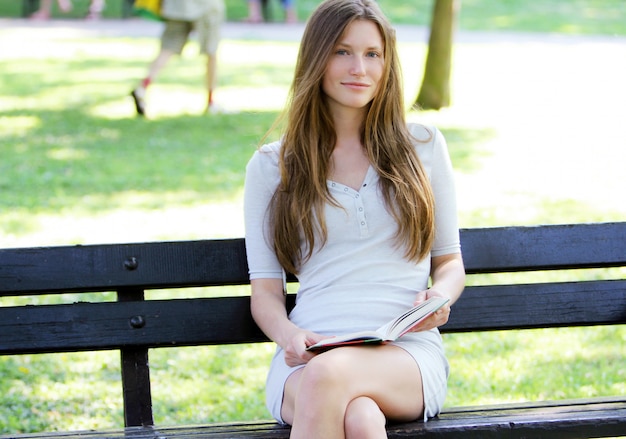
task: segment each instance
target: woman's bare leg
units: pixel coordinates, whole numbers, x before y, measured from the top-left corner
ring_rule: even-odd
[[[353,347],[337,348],[319,355],[313,359],[302,369],[293,374],[288,380],[285,387],[282,413],[284,421],[293,425],[291,438],[343,438],[354,431],[359,423],[366,424],[375,412],[374,405],[387,419],[400,420],[411,420],[421,417],[424,409],[421,375],[418,366],[412,357],[402,349],[394,346],[380,346],[378,347]],[[375,429],[384,433],[384,421],[381,428]],[[382,422],[374,421],[379,427]],[[386,437],[382,435],[373,437]]]
[[[346,410],[346,414],[344,420],[344,425],[345,437],[348,439],[368,439],[387,438],[385,428],[386,422],[386,418],[374,400],[368,397],[358,397],[350,402]]]

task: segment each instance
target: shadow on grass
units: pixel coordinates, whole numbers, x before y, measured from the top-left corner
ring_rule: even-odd
[[[131,202],[134,207],[155,208],[162,205],[164,194],[178,195],[168,201],[181,205],[231,198],[242,190],[246,165],[262,136],[275,120],[278,113],[266,112],[190,116],[185,115],[155,120],[98,118],[85,113],[78,107],[58,111],[47,110],[3,112],[2,116],[15,126],[24,125],[3,137],[1,149],[3,159],[0,165],[0,207],[37,213],[54,212],[67,208],[79,207],[83,210],[94,213],[122,207]],[[491,133],[451,128],[446,130],[454,166],[466,173],[477,167],[477,148]]]
[[[254,151],[261,135],[276,117],[276,113],[244,113],[229,115],[183,116],[153,121],[133,119],[109,120],[90,117],[78,110],[59,111],[17,112],[3,115],[9,118],[31,118],[37,122],[34,127],[27,129],[27,136],[18,133],[3,138],[0,189],[3,193],[0,204],[4,208],[26,209],[32,212],[56,211],[68,207],[79,206],[94,213],[118,207],[129,199],[115,197],[121,194],[143,194],[184,193],[190,194],[177,199],[182,204],[230,197],[242,188],[246,163]],[[159,203],[159,198],[148,198],[138,201],[150,209],[152,203]]]
[[[0,434],[61,430],[111,429],[123,427],[122,390],[120,380],[119,354],[114,351],[91,353],[72,353],[8,356],[0,358],[0,369],[3,379],[0,383]],[[257,345],[213,346],[182,348],[168,348],[151,350],[150,356],[151,376],[155,421],[157,425],[197,424],[241,420],[270,419],[264,404],[264,392],[265,376],[274,347],[270,343]]]
[[[495,137],[496,133],[495,129],[475,129],[448,127],[441,126],[439,128],[445,136],[448,147],[451,160],[455,171],[469,174],[480,170],[481,162],[487,155],[492,153],[484,147],[487,142]]]
[[[624,348],[617,348],[616,341],[624,337],[624,328],[619,326],[605,327],[600,326],[585,328],[568,328],[509,331],[498,331],[487,333],[448,334],[444,336],[452,370],[449,385],[449,395],[446,405],[450,406],[487,404],[498,402],[516,402],[534,400],[554,400],[624,394],[624,388],[622,360],[625,353]]]

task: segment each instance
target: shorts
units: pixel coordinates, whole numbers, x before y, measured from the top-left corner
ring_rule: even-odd
[[[221,27],[225,18],[223,9],[212,10],[195,21],[171,20],[169,19],[165,21],[165,28],[161,37],[161,48],[165,49],[177,54],[181,54],[184,47],[187,42],[192,31],[196,31],[199,46],[201,54],[215,55],[221,36]]]

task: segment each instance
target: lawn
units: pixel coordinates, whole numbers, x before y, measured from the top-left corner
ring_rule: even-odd
[[[128,93],[158,49],[154,38],[89,37],[57,31],[20,33],[20,45],[8,44],[18,30],[0,29],[0,158],[0,242],[3,247],[242,236],[241,201],[244,165],[283,105],[297,50],[296,42],[226,39],[220,50],[220,87],[215,97],[228,112],[203,116],[202,64],[193,45],[169,65],[149,92],[150,118],[137,120]],[[439,112],[407,112],[407,119],[437,125],[446,136],[457,176],[461,227],[625,220],[626,144],[622,115],[626,114],[626,14],[623,1],[540,2],[542,9],[525,8],[524,14],[534,14],[535,20],[522,19],[520,2],[503,2],[487,12],[483,2],[465,0],[454,54],[453,105]],[[452,369],[448,406],[500,402],[626,394],[626,327],[588,328],[445,336]],[[114,352],[0,357],[0,433],[111,427],[122,425],[118,354]],[[150,352],[156,423],[163,424],[268,418],[262,402],[264,378],[273,346],[266,344],[253,346],[161,349]],[[423,40],[403,40],[400,44],[406,87],[407,107],[417,93],[426,48]],[[247,294],[246,287],[226,290],[193,290],[194,295]],[[592,276],[624,278],[624,270],[594,271]],[[384,7],[400,11],[406,2],[380,1]],[[168,297],[179,292],[151,292],[150,298]],[[300,0],[301,8],[315,2]],[[16,302],[4,299],[3,307]],[[596,21],[605,23],[601,33]]]

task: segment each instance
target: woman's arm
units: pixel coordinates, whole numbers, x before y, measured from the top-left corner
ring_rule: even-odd
[[[253,279],[251,282],[251,309],[253,318],[259,327],[271,340],[284,347],[287,342],[296,328],[288,319],[286,308],[286,301],[283,292],[283,283],[281,279]]]
[[[455,253],[434,257],[431,259],[431,277],[432,283],[429,290],[438,292],[444,296],[450,298],[449,306],[454,304],[460,296],[465,286],[465,271],[461,253]]]
[[[302,329],[293,324],[288,318],[285,297],[283,293],[283,279],[252,279],[251,284],[252,291],[251,298],[251,310],[254,320],[262,331],[273,341],[283,348],[285,355],[285,362],[290,366],[294,366],[308,362],[316,354],[306,351],[306,347],[316,343],[326,337]]]
[[[432,257],[431,262],[431,286],[428,290],[420,291],[417,295],[416,304],[421,302],[433,296],[439,296],[449,298],[450,302],[415,327],[413,331],[423,331],[432,329],[446,324],[449,318],[451,307],[458,299],[463,291],[465,283],[465,271],[461,253],[454,253],[440,256]]]

